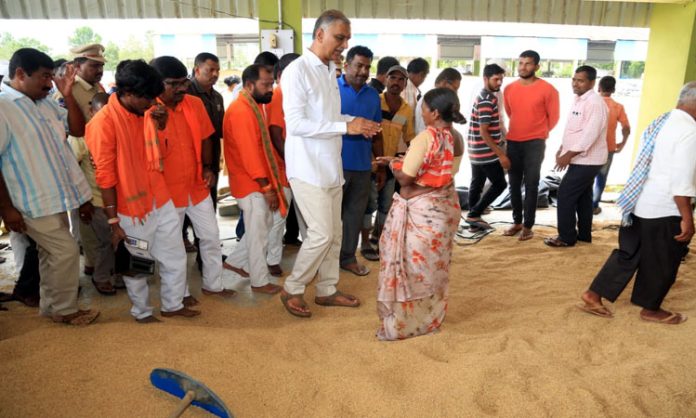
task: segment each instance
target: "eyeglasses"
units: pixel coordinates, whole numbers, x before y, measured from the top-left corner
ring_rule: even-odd
[[[164,83],[174,89],[182,88],[188,88],[191,83],[191,80],[187,78],[188,79],[178,80],[172,80],[168,79],[163,81]]]

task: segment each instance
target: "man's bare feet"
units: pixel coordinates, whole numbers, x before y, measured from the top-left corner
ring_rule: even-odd
[[[217,291],[217,292],[204,289],[202,289],[202,293],[207,296],[219,296],[225,298],[229,298],[234,297],[237,293],[237,292],[231,289],[222,289],[221,291]]]
[[[275,294],[281,291],[282,287],[278,285],[271,283],[267,284],[263,286],[257,287],[252,286],[251,289],[253,292],[267,294]]]
[[[164,317],[172,317],[177,316],[190,317],[194,317],[199,315],[202,313],[199,311],[190,309],[186,307],[184,307],[180,309],[179,310],[167,312],[165,311],[161,311],[161,315]]]
[[[244,278],[248,278],[249,277],[249,273],[244,270],[244,269],[233,266],[226,262],[223,262],[223,267],[236,273],[242,277]]]
[[[658,323],[663,324],[672,325],[676,325],[680,324],[684,322],[688,319],[687,316],[680,313],[666,311],[662,309],[655,311],[644,309],[640,313],[640,318],[645,321]]]
[[[503,236],[514,236],[518,234],[523,229],[523,225],[521,224],[513,224],[512,226],[508,228],[503,232]]]
[[[519,237],[518,238],[519,241],[524,241],[532,239],[534,236],[534,234],[531,228],[523,227],[522,231]]]

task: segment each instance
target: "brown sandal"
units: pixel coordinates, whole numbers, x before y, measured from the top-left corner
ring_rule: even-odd
[[[303,294],[292,295],[288,293],[284,290],[282,290],[280,295],[281,301],[286,310],[292,315],[299,317],[306,318],[311,317],[312,313],[308,310],[304,311],[290,305],[288,301],[295,299],[299,301],[299,307],[302,308],[307,309],[307,305],[303,298]]]
[[[65,315],[58,315],[54,314],[52,317],[52,320],[57,323],[62,323],[67,325],[78,326],[85,326],[90,324],[95,321],[98,316],[100,315],[100,311],[84,310],[79,310],[71,314]]]
[[[346,307],[356,308],[360,306],[360,302],[358,298],[354,296],[343,293],[337,290],[335,293],[329,296],[321,297],[315,297],[315,304],[323,306]],[[351,303],[346,303],[337,301],[339,297],[342,297],[353,302]]]

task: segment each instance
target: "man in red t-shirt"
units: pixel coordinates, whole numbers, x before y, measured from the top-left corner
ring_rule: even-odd
[[[615,91],[616,79],[611,76],[606,76],[599,80],[599,92],[606,104],[608,109],[608,122],[606,140],[607,140],[608,156],[607,162],[601,169],[595,178],[593,194],[593,214],[597,215],[602,212],[599,205],[604,188],[606,184],[614,153],[620,152],[626,144],[631,131],[629,122],[625,111],[623,105],[613,100],[612,95]],[[619,122],[621,125],[622,141],[617,144],[616,137],[616,129]]]
[[[533,238],[532,226],[534,225],[541,165],[544,158],[546,139],[559,120],[559,96],[557,90],[550,84],[534,75],[539,69],[540,56],[536,51],[528,50],[521,53],[518,65],[519,79],[506,87],[504,94],[504,105],[510,121],[507,139],[507,153],[511,166],[508,173],[514,224],[504,232],[504,236],[514,236],[521,232],[518,240],[523,241]],[[525,196],[523,202],[521,189],[524,180]]]

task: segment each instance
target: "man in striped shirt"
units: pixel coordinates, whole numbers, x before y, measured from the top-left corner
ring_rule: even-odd
[[[495,93],[499,91],[503,81],[505,70],[496,64],[489,64],[484,67],[483,75],[484,79],[484,87],[475,100],[472,109],[468,139],[468,149],[472,170],[472,177],[469,192],[469,212],[465,220],[474,228],[487,228],[488,224],[480,218],[483,212],[507,187],[504,170],[510,169],[510,161],[506,155],[501,143],[502,139],[499,113],[498,100]],[[487,178],[493,185],[481,196]]]
[[[40,314],[52,317],[53,321],[76,325],[87,325],[95,320],[100,312],[79,310],[77,303],[79,268],[79,249],[69,230],[67,212],[78,207],[81,221],[89,223],[93,211],[90,188],[66,142],[66,131],[75,136],[84,135],[84,117],[72,93],[76,71],[69,65],[64,75],[53,77],[54,64],[50,57],[36,49],[22,48],[15,52],[10,61],[9,76],[10,82],[4,85],[0,96],[0,214],[11,232],[25,233],[37,243],[40,259]],[[67,112],[53,100],[47,97],[54,82],[64,98]]]

